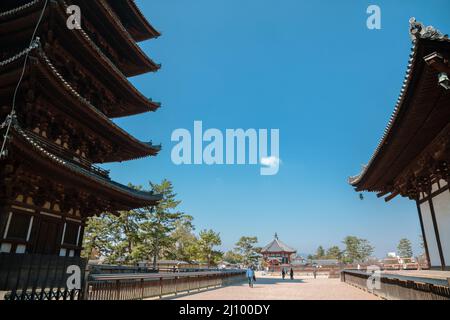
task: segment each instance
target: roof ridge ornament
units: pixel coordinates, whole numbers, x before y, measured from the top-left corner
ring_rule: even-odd
[[[425,27],[423,23],[417,21],[416,18],[412,17],[409,21],[410,25],[410,31],[411,39],[414,41],[419,39],[440,40],[449,39],[447,34],[443,34],[437,29],[430,25],[431,26],[426,26]]]

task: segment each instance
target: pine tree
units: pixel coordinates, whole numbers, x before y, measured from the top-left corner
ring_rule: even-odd
[[[344,252],[344,262],[349,263],[359,262],[363,262],[367,260],[372,254],[374,250],[373,246],[372,246],[368,240],[359,238],[354,236],[347,236],[343,241],[346,248]]]
[[[397,247],[398,255],[402,258],[409,258],[413,257],[413,253],[411,241],[405,238],[401,239]]]
[[[325,256],[325,251],[323,247],[321,246],[320,245],[316,251],[316,253],[315,258],[318,259],[323,259]]]
[[[163,180],[161,184],[150,184],[152,191],[156,194],[162,194],[162,200],[154,207],[146,207],[134,210],[120,212],[119,216],[107,214],[89,219],[86,228],[86,234],[84,240],[84,257],[91,257],[95,252],[97,256],[103,256],[110,263],[132,264],[142,260],[153,258],[153,266],[156,268],[157,259],[172,248],[177,238],[172,236],[172,232],[177,228],[177,223],[184,218],[190,220],[184,213],[177,211],[180,201],[176,200],[176,195],[174,192],[172,183],[167,180]],[[137,190],[142,190],[141,186],[134,186],[130,184],[129,186]]]
[[[172,246],[175,240],[170,235],[176,228],[176,223],[186,215],[183,212],[177,211],[177,207],[182,202],[176,199],[172,183],[167,180],[163,180],[160,185],[151,183],[151,188],[154,194],[158,194],[162,196],[162,200],[154,207],[146,207],[136,210],[134,210],[146,216],[145,220],[140,226],[141,249],[149,256],[153,258],[153,268],[157,269],[157,262],[165,248]]]
[[[342,256],[342,253],[339,247],[337,246],[332,246],[327,250],[326,257],[328,259],[334,259],[341,260]]]
[[[241,261],[245,264],[254,264],[257,262],[258,258],[258,253],[259,249],[255,246],[258,242],[258,241],[257,237],[248,237],[244,236],[239,239],[239,240],[235,245],[235,250],[241,257],[242,255],[243,261]]]
[[[207,263],[209,267],[217,264],[222,257],[223,253],[214,249],[214,247],[221,245],[222,243],[219,232],[218,234],[212,230],[204,230],[199,233],[199,238],[196,245],[198,257],[201,262]]]

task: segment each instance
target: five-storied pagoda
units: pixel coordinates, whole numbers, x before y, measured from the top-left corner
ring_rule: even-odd
[[[83,229],[87,218],[98,214],[155,205],[160,197],[151,193],[136,191],[111,180],[108,172],[94,165],[122,161],[157,155],[161,147],[138,140],[117,126],[111,119],[157,110],[161,106],[140,93],[126,78],[157,70],[161,67],[144,54],[136,42],[158,37],[159,33],[150,25],[132,0],[1,0],[0,7],[0,108],[1,142],[7,132],[6,144],[0,160],[0,252],[4,254],[33,254],[78,257],[82,249]],[[75,4],[81,11],[81,25],[70,29],[67,24]],[[23,71],[23,76],[12,113],[13,94]],[[36,39],[29,45],[37,25]],[[43,18],[38,26],[40,14]]]

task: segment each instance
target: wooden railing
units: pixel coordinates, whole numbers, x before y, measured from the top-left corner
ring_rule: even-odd
[[[161,274],[97,275],[90,275],[85,294],[86,300],[134,300],[154,298],[159,298],[169,295],[177,295],[183,293],[190,293],[195,291],[229,285],[235,283],[245,281],[245,271],[238,270],[236,271],[198,272],[186,273]]]
[[[450,279],[444,279],[427,277],[413,276],[409,276],[397,274],[382,273],[376,281],[380,281],[378,288],[368,289],[368,281],[372,274],[359,270],[343,270],[341,273],[341,281],[358,288],[372,293],[382,298],[392,300],[450,300]]]
[[[42,255],[22,254],[2,254],[0,256],[0,292],[3,292],[0,300],[4,299],[9,300],[78,300],[82,298],[82,292],[86,260],[78,257],[63,257]],[[77,266],[81,272],[80,277],[81,287],[78,289],[71,290],[67,289],[67,281],[70,275],[68,268],[72,266]]]
[[[89,161],[81,156],[77,156],[69,150],[65,149],[59,145],[50,141],[35,133],[31,131],[27,130],[26,134],[34,140],[36,141],[44,148],[48,151],[72,163],[83,167],[92,173],[96,174],[108,179],[110,178],[109,176],[110,172],[99,167],[93,164]]]
[[[151,298],[157,298],[168,295],[174,295],[227,285],[245,280],[245,271],[240,270],[189,272],[165,273],[132,273],[100,274],[90,273],[86,268],[86,260],[78,257],[64,257],[40,255],[0,254],[0,300],[133,300]],[[73,274],[70,270],[75,266],[79,267],[80,287],[76,289],[68,289],[69,277]]]

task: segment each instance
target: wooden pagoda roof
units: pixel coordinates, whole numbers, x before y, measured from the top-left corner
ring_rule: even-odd
[[[426,27],[412,18],[410,22],[410,32],[412,39],[412,47],[407,71],[398,101],[382,138],[371,159],[359,175],[350,178],[349,182],[358,191],[370,191],[379,192],[381,196],[394,191],[394,186],[398,181],[401,175],[410,172],[417,175],[423,168],[417,167],[418,158],[430,144],[448,129],[450,116],[450,92],[439,85],[438,76],[440,72],[447,71],[450,75],[450,66],[448,60],[450,56],[450,41],[448,37],[432,27]],[[386,199],[391,200],[397,193],[395,193]],[[441,58],[441,53],[447,58]]]
[[[67,113],[90,129],[106,139],[113,142],[119,146],[121,152],[114,152],[108,155],[104,162],[113,162],[130,160],[144,157],[157,155],[161,148],[159,145],[154,145],[150,142],[141,142],[118,126],[100,111],[89,101],[83,97],[65,80],[40,47],[36,46],[32,51],[30,56],[33,58],[33,64],[29,65],[25,74],[25,78],[33,72],[33,70],[37,70],[39,79],[38,85],[53,101],[65,101],[68,103],[60,104],[66,108]],[[10,93],[20,75],[23,57],[28,48],[12,58],[1,63],[0,67],[3,73],[0,84],[0,96],[3,92]]]
[[[104,35],[108,41],[117,51],[120,57],[114,62],[122,71],[127,76],[134,76],[150,72],[156,71],[161,67],[145,54],[125,27],[123,26],[122,21],[106,0],[60,0],[63,6],[74,4],[79,5],[85,17],[95,28],[98,33]],[[126,11],[134,11],[133,6],[128,6]]]
[[[54,180],[64,185],[75,187],[85,190],[96,196],[110,201],[114,206],[109,209],[113,211],[128,210],[148,206],[152,206],[162,199],[162,195],[156,195],[151,192],[145,192],[136,190],[120,184],[86,169],[80,166],[75,163],[59,157],[47,150],[39,141],[35,140],[24,131],[23,131],[14,116],[11,125],[13,151],[22,154],[22,158],[27,160],[37,172],[47,172],[47,175],[52,176]]]
[[[111,105],[108,110],[108,116],[114,118],[132,115],[150,111],[155,111],[162,105],[142,95],[131,83],[126,76],[106,54],[96,44],[83,29],[77,31],[72,33],[73,37],[67,37],[66,21],[67,17],[64,5],[59,1],[53,3],[47,10],[46,15],[50,15],[50,11],[53,10],[58,14],[55,15],[60,27],[52,31],[53,35],[58,35],[57,40],[52,46],[58,46],[69,55],[76,54],[76,59],[91,72],[94,78],[101,79],[101,83],[110,91],[120,96],[120,99],[116,105]],[[36,19],[42,6],[42,0],[36,0],[6,11],[0,12],[0,40],[5,46],[18,47],[23,47],[29,40]]]
[[[122,22],[124,26],[136,41],[141,41],[159,37],[161,35],[149,22],[144,16],[136,4],[134,0],[106,0],[106,1],[119,17]]]

